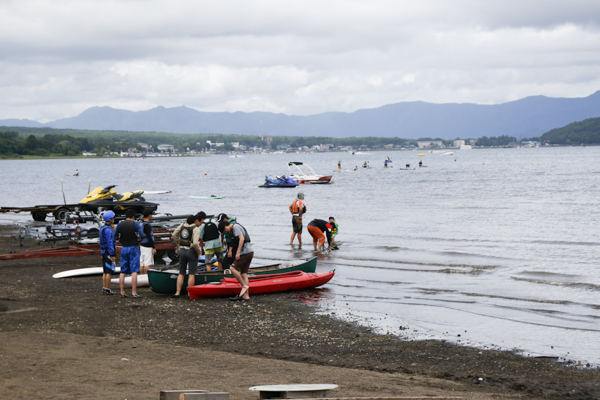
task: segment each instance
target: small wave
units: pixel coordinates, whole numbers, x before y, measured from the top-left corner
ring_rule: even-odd
[[[476,304],[476,301],[459,300],[441,299],[437,299],[434,301],[442,303],[462,304]],[[431,299],[425,298],[414,297],[414,299],[429,301],[431,301]]]
[[[350,267],[372,269],[380,270],[412,272],[429,273],[457,274],[473,275],[475,276],[480,274],[484,272],[490,268],[485,267],[471,266],[455,266],[438,269],[409,268],[378,266],[352,265],[345,265],[346,267]],[[419,264],[426,266],[432,266],[434,265],[423,264]]]
[[[349,278],[349,280],[359,280],[362,282],[366,282],[378,284],[395,285],[409,285],[414,284],[414,282],[410,282],[392,281],[387,281],[369,280],[357,278]]]
[[[417,287],[414,289],[416,289],[422,292],[431,294],[446,293],[454,293],[458,292],[456,290],[448,289],[441,289],[425,288]]]
[[[569,305],[572,304],[578,304],[571,301],[565,300],[549,300],[531,299],[515,297],[495,295],[476,293],[461,292],[462,295],[466,296],[481,297],[485,298],[506,300],[515,301],[521,301],[546,304]]]
[[[500,267],[496,265],[480,265],[458,264],[429,263],[411,261],[397,260],[366,259],[362,258],[353,258],[340,256],[335,258],[339,259],[353,261],[358,261],[377,262],[393,264],[407,265],[430,266],[435,267],[458,268],[464,268],[480,270],[492,270]],[[386,269],[397,269],[383,266],[351,265],[345,265],[352,267],[377,268]]]
[[[564,274],[545,271],[523,271],[518,274],[524,275],[543,276],[552,276],[557,277],[572,278],[577,277],[580,275]]]
[[[573,282],[560,282],[552,281],[537,279],[532,279],[512,277],[510,278],[517,281],[522,281],[541,284],[571,288],[577,288],[596,291],[600,291],[600,285],[593,284],[589,283]]]
[[[376,246],[375,248],[377,249],[389,251],[410,250],[412,250],[409,248],[397,246]]]
[[[563,241],[559,241],[539,240],[535,240],[530,242],[530,243],[534,244],[555,245],[581,246],[600,246],[600,242],[585,242]]]

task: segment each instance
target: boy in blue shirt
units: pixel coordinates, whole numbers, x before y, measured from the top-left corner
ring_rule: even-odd
[[[110,288],[112,274],[116,274],[115,267],[116,256],[114,232],[113,229],[115,213],[112,211],[107,211],[103,216],[105,223],[100,230],[100,243],[103,272],[103,286],[102,293],[108,295],[113,295],[115,294]]]

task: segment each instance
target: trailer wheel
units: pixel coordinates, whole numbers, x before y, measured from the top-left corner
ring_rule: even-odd
[[[99,238],[99,229],[95,228],[89,228],[87,232],[87,237],[88,239],[93,238]]]
[[[161,249],[156,251],[155,257],[159,258],[163,258],[164,257],[166,253],[166,249]]]
[[[54,216],[56,220],[61,221],[66,221],[69,210],[67,207],[61,207],[54,211]]]
[[[167,256],[174,262],[178,262],[179,258],[179,253],[178,249],[167,249]]]
[[[31,212],[33,220],[36,221],[41,222],[46,220],[46,216],[47,216],[45,212],[33,211]]]

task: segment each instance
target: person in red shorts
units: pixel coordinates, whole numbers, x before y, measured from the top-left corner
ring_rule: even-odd
[[[325,244],[325,239],[327,239],[328,245],[328,249],[331,245],[331,239],[330,226],[327,221],[319,219],[314,219],[308,224],[307,228],[309,233],[313,239],[313,246],[315,251],[323,251]]]

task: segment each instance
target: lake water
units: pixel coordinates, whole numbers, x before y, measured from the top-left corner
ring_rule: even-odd
[[[335,217],[340,226],[340,250],[319,256],[319,271],[336,269],[336,276],[325,288],[304,299],[319,305],[327,311],[409,339],[436,338],[488,348],[520,349],[524,354],[558,357],[600,365],[600,292],[598,218],[600,198],[600,147],[454,151],[453,157],[424,151],[394,152],[246,155],[237,158],[225,155],[189,158],[0,161],[0,176],[4,189],[0,194],[0,206],[23,206],[63,203],[62,179],[67,203],[84,198],[89,188],[117,184],[117,190],[172,190],[171,194],[146,196],[147,200],[160,203],[159,211],[185,215],[202,210],[210,214],[224,212],[235,216],[248,229],[255,247],[255,264],[312,256],[312,242],[305,228],[302,249],[290,246],[291,218],[287,208],[301,189],[308,209],[306,219]],[[258,189],[265,177],[287,173],[287,161],[303,161],[322,174],[334,174],[334,185],[303,185],[298,189]],[[349,172],[334,172],[340,159],[344,171],[369,161],[373,168]],[[1,215],[0,224],[30,218],[25,216]],[[408,163],[415,167],[420,159],[428,167],[409,171],[398,169]],[[198,200],[187,196],[224,196],[223,200]],[[389,155],[394,168],[383,169],[383,161]],[[69,177],[78,168],[82,176]]]

